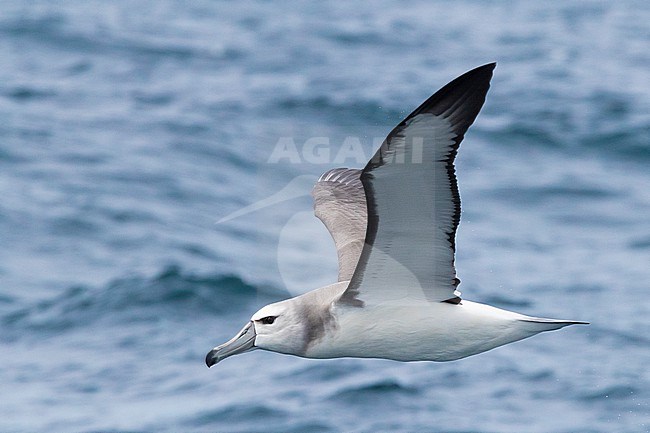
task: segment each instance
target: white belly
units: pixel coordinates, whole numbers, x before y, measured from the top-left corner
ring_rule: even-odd
[[[305,355],[311,358],[353,357],[384,358],[402,361],[450,361],[486,351],[499,346],[531,336],[542,330],[533,329],[520,320],[527,316],[464,300],[460,305],[445,303],[434,303],[421,306],[384,306],[357,308],[340,308],[335,310],[336,324],[322,339],[315,342],[307,351]]]

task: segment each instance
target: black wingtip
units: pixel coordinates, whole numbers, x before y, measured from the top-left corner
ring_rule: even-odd
[[[476,67],[464,73],[453,80],[443,87],[441,90],[447,87],[456,86],[461,83],[467,81],[472,81],[481,80],[481,78],[487,75],[488,80],[492,78],[492,73],[497,66],[497,62],[491,62],[486,64]]]
[[[449,119],[454,125],[460,140],[468,128],[473,122],[484,102],[496,64],[496,62],[492,62],[477,67],[459,76],[444,86],[424,102],[402,121],[398,127],[403,125],[410,119],[421,113],[429,113],[442,116]]]
[[[458,79],[467,76],[475,75],[482,72],[486,72],[491,73],[496,68],[497,62],[491,62],[474,68],[468,71],[457,78]]]

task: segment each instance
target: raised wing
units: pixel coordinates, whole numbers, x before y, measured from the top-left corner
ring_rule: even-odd
[[[456,231],[460,218],[460,200],[455,173],[454,160],[464,135],[483,105],[495,64],[491,63],[472,70],[454,80],[438,91],[407,117],[390,133],[377,152],[362,171],[361,178],[367,200],[368,220],[364,247],[349,286],[340,299],[341,303],[359,306],[389,302],[460,302],[454,260]]]
[[[347,281],[351,279],[360,256],[364,244],[367,222],[367,211],[365,194],[360,178],[361,170],[357,169],[337,168],[328,171],[321,176],[312,190],[312,195],[314,199],[314,213],[322,221],[329,231],[336,245],[339,265],[338,281]]]

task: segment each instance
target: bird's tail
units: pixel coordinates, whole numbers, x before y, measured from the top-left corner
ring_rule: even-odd
[[[569,320],[553,319],[525,316],[519,320],[527,325],[526,327],[535,333],[560,329],[567,326],[572,325],[578,324],[583,325],[589,325],[590,322]]]

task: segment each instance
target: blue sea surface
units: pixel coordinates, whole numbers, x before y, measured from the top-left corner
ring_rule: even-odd
[[[3,0],[0,25],[0,432],[340,432],[650,432],[650,4],[645,1],[396,1],[360,2],[88,1]],[[311,212],[310,184],[325,170],[339,166],[360,167],[396,123],[441,86],[472,67],[498,60],[487,103],[461,146],[456,165],[464,210],[457,238],[457,266],[463,297],[532,315],[591,321],[590,325],[545,334],[463,360],[447,363],[349,359],[309,360],[261,351],[230,358],[208,371],[203,360],[208,350],[232,337],[261,306],[335,281],[336,255],[330,236]],[[277,193],[284,199],[267,206],[257,206]]]

